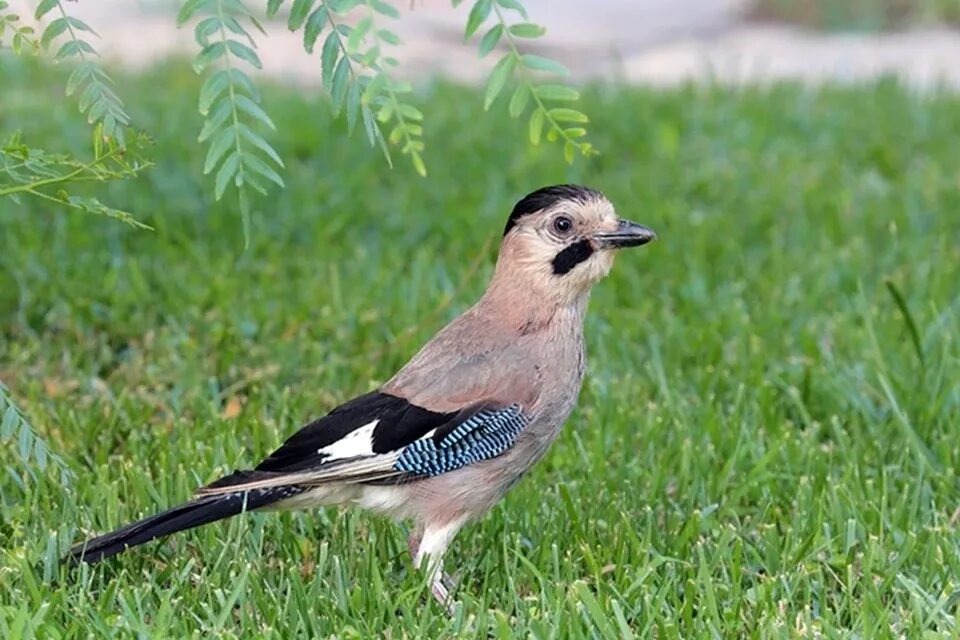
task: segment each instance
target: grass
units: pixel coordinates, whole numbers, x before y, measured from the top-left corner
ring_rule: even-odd
[[[748,16],[763,20],[780,20],[811,28],[825,29],[831,31],[865,31],[870,32],[936,25],[957,25],[960,21],[960,0],[753,0],[747,7]]]
[[[601,157],[567,168],[555,149],[526,147],[519,124],[483,110],[472,91],[439,85],[423,93],[430,177],[422,181],[403,163],[390,172],[377,152],[346,136],[321,99],[298,90],[270,89],[266,107],[277,121],[288,189],[256,202],[252,246],[243,253],[239,218],[230,200],[215,204],[201,175],[204,152],[197,143],[196,82],[184,64],[122,79],[120,89],[137,121],[155,135],[157,167],[138,182],[111,187],[111,201],[134,211],[157,231],[139,232],[112,221],[5,203],[0,223],[0,375],[30,420],[76,474],[66,487],[54,472],[31,482],[11,447],[0,449],[0,636],[6,638],[139,637],[438,637],[623,638],[958,637],[960,557],[960,344],[960,156],[956,151],[960,98],[947,94],[915,96],[891,81],[850,88],[767,87],[593,90],[586,101]],[[587,329],[591,368],[578,407],[552,451],[488,518],[467,528],[454,543],[448,561],[460,579],[461,614],[451,620],[430,599],[421,577],[409,568],[403,528],[357,511],[249,515],[156,543],[70,576],[56,565],[57,555],[73,542],[187,498],[197,485],[258,460],[306,420],[387,379],[423,341],[481,293],[493,262],[495,240],[513,201],[534,187],[570,179],[604,189],[622,214],[657,229],[660,241],[622,258],[593,295]],[[62,77],[6,64],[0,130],[22,129],[31,144],[83,150],[89,133],[60,95]]]

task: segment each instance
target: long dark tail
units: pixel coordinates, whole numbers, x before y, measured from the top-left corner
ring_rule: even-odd
[[[122,552],[127,549],[176,532],[190,529],[268,505],[301,492],[300,487],[286,486],[267,490],[215,495],[196,499],[171,509],[125,526],[110,533],[89,540],[71,549],[67,561],[94,563]]]

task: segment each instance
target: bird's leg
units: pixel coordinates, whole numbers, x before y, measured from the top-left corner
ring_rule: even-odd
[[[414,559],[414,563],[416,566],[416,558],[417,558],[422,537],[422,528],[418,526],[410,534],[408,538],[408,548],[411,558]]]
[[[449,590],[445,583],[450,581],[449,577],[443,571],[443,555],[450,542],[465,520],[459,519],[454,521],[445,523],[439,527],[427,526],[423,529],[423,535],[414,546],[414,538],[412,534],[409,543],[412,551],[416,547],[413,557],[414,565],[425,572],[431,585],[431,592],[434,597],[447,611],[451,615],[455,615],[455,604],[450,595]]]
[[[432,596],[452,615],[456,614],[454,604],[450,598],[449,590],[445,582],[449,582],[449,577],[442,571],[442,555],[422,553],[422,546],[419,540],[415,541],[411,535],[409,542],[413,556],[414,565],[418,569],[423,570],[430,582]]]

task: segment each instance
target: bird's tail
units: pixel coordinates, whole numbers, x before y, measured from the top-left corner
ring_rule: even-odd
[[[125,526],[110,533],[88,540],[70,550],[66,561],[94,563],[122,552],[127,549],[176,532],[190,529],[235,515],[247,510],[257,509],[300,492],[299,487],[279,487],[273,490],[230,493],[198,498],[176,507]]]

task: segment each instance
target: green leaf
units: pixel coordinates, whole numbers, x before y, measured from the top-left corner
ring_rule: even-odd
[[[388,102],[381,106],[380,110],[377,112],[376,117],[377,121],[381,123],[386,123],[390,121],[394,114],[394,107],[392,102]]]
[[[317,0],[294,0],[288,19],[288,27],[291,31],[295,31],[301,27],[309,14],[316,1]]]
[[[198,137],[198,142],[203,142],[215,133],[226,121],[233,111],[233,105],[229,99],[223,99],[215,106],[205,122]]]
[[[34,453],[34,462],[38,469],[42,472],[46,469],[47,463],[47,450],[40,441],[35,442]],[[52,567],[56,562],[56,555],[53,555],[54,560],[51,564]]]
[[[69,23],[66,17],[60,17],[50,22],[50,23],[44,30],[41,39],[41,45],[44,49],[48,49],[51,42],[66,31],[69,27]]]
[[[236,132],[233,126],[228,126],[215,135],[211,143],[207,153],[203,170],[204,176],[213,171],[226,152],[236,140]]]
[[[376,12],[394,19],[398,19],[400,17],[400,13],[398,9],[392,5],[382,0],[369,0],[368,2],[371,7]]]
[[[88,24],[77,18],[69,16],[67,16],[66,19],[69,23],[75,30],[88,32],[98,37],[100,37],[98,33],[91,28]]]
[[[548,58],[532,54],[525,54],[521,56],[522,64],[529,69],[539,71],[547,72],[566,76],[569,75],[569,70],[560,63]]]
[[[375,68],[379,65],[377,62],[380,56],[380,47],[378,42],[373,45],[367,51],[362,53],[359,57],[359,61],[364,67]],[[351,59],[357,60],[356,53]]]
[[[265,111],[258,104],[248,97],[241,94],[235,95],[235,102],[237,107],[268,128],[275,130],[275,125]]]
[[[268,35],[264,28],[258,19],[252,15],[247,15],[247,17],[251,23],[262,35],[266,36]]]
[[[204,47],[194,60],[193,67],[195,71],[199,73],[211,63],[223,56],[226,51],[226,44],[222,41],[218,41]]]
[[[209,46],[209,37],[220,30],[222,24],[220,19],[215,16],[210,16],[203,19],[197,23],[194,29],[194,36],[197,43],[204,47]]]
[[[101,97],[94,102],[87,115],[87,120],[90,125],[97,121],[101,120],[107,111],[109,105],[107,101]]]
[[[405,103],[399,103],[398,105],[399,111],[404,118],[416,122],[421,122],[423,119],[423,113],[418,109],[412,105]]]
[[[543,26],[531,23],[520,23],[509,26],[508,31],[512,36],[520,38],[537,38],[541,36],[546,32]]]
[[[30,457],[33,441],[30,430],[22,427],[19,436],[19,454],[21,459],[28,460]]]
[[[549,110],[549,116],[554,120],[558,122],[587,123],[589,122],[589,118],[584,114],[574,109],[562,108],[554,108]]]
[[[514,92],[509,104],[508,112],[511,118],[517,118],[524,112],[529,102],[531,95],[529,86],[525,84],[521,84]]]
[[[54,56],[56,60],[60,60],[85,53],[88,53],[92,55],[97,55],[95,50],[87,42],[80,40],[70,40],[63,45]]]
[[[235,91],[243,91],[255,101],[260,103],[260,93],[253,81],[243,70],[236,68],[222,70],[227,72],[231,83],[235,86]]]
[[[11,405],[6,408],[4,413],[2,425],[0,428],[0,438],[5,439],[9,439],[12,435],[16,427],[20,422],[20,420],[16,409]]]
[[[311,13],[306,23],[303,38],[304,47],[307,53],[312,54],[317,40],[327,22],[328,14],[326,7],[322,5]]]
[[[425,144],[420,140],[414,139],[410,139],[404,147],[401,152],[406,153],[413,151],[423,151],[425,148]]]
[[[251,47],[255,47],[255,42],[249,33],[240,23],[237,19],[231,16],[228,16],[223,19],[223,26],[232,33],[246,38]]]
[[[226,43],[228,49],[233,55],[247,62],[258,69],[262,69],[262,64],[258,56],[252,48],[236,40],[227,40]]]
[[[580,127],[572,127],[564,130],[564,134],[569,138],[576,138],[585,136],[587,133],[587,129]]]
[[[532,145],[538,145],[540,141],[545,117],[544,111],[541,109],[535,109],[531,116],[529,123],[529,139]]]
[[[187,22],[201,9],[211,10],[210,9],[211,0],[187,0],[178,13],[176,22],[178,26],[181,26]]]
[[[405,133],[405,127],[401,124],[397,124],[394,128],[389,135],[388,140],[391,144],[397,144],[403,137]]]
[[[525,8],[519,0],[496,0],[497,5],[503,8],[516,11],[526,20],[529,19]]]
[[[912,315],[905,299],[896,285],[893,280],[887,279],[884,283],[904,319],[909,334],[918,360],[922,367],[925,365],[923,343]]]
[[[78,106],[81,113],[85,113],[90,107],[93,102],[100,94],[100,87],[95,83],[90,83],[80,95],[78,102]]]
[[[369,104],[381,93],[386,86],[387,82],[387,78],[385,74],[379,73],[372,78],[367,84],[364,90],[362,97],[364,104]]]
[[[376,34],[378,39],[390,45],[395,46],[402,44],[402,40],[396,34],[389,30],[385,29],[379,29]]]
[[[231,179],[235,177],[240,166],[240,156],[235,150],[225,160],[217,173],[215,181],[215,196],[216,200],[220,200],[224,192]]]
[[[564,157],[567,163],[570,164],[573,162],[575,156],[576,148],[574,144],[570,141],[566,141],[564,145]]]
[[[278,154],[262,136],[255,132],[247,126],[241,123],[239,126],[239,131],[242,138],[262,151],[274,161],[278,166],[283,167],[284,163]]]
[[[535,86],[534,91],[536,96],[544,100],[563,101],[574,101],[578,100],[580,96],[579,92],[572,88],[562,85],[550,84]]]
[[[323,86],[330,92],[333,77],[340,51],[340,47],[339,34],[335,31],[331,31],[326,38],[323,47],[321,55],[322,77]]]
[[[347,42],[347,51],[357,51],[361,42],[365,39],[371,28],[373,23],[371,16],[365,16],[359,21],[349,35]]]
[[[492,0],[477,0],[469,13],[465,29],[464,40],[469,40],[481,25],[490,15],[492,8]]]
[[[427,170],[423,160],[419,153],[412,151],[411,154],[411,160],[413,164],[415,171],[422,177],[427,177]]]
[[[268,17],[273,17],[276,15],[284,1],[285,0],[268,0],[267,5],[266,13]]]
[[[350,81],[349,71],[350,71],[348,58],[344,56],[340,58],[332,78],[330,90],[331,99],[334,115],[338,115],[343,103]]]
[[[496,24],[488,30],[481,40],[479,47],[479,56],[483,57],[490,53],[495,48],[503,34],[503,24]]]
[[[511,53],[503,56],[491,72],[485,91],[484,108],[486,111],[490,107],[514,70],[515,66],[515,58]]]
[[[357,81],[353,81],[349,86],[346,97],[346,110],[348,134],[352,134],[361,108],[361,84]]]
[[[221,69],[207,77],[203,83],[200,90],[198,102],[198,110],[201,115],[206,115],[210,107],[216,99],[230,84],[230,74],[228,69]]]
[[[341,14],[351,10],[361,4],[362,0],[328,0],[327,4],[329,5],[331,11],[337,14]]]
[[[59,4],[59,0],[41,0],[38,5],[34,15],[35,19],[39,21],[48,13]]]
[[[382,136],[370,109],[363,105],[360,110],[361,114],[365,133],[371,146],[374,146],[378,140],[382,142]],[[392,163],[389,156],[389,149],[384,150],[388,163],[392,168]],[[384,149],[386,145],[382,145]]]
[[[252,170],[254,173],[258,174],[271,181],[281,188],[285,186],[281,176],[271,167],[257,156],[251,154],[244,157],[244,162],[245,166]]]
[[[267,189],[260,180],[257,174],[251,171],[244,171],[244,183],[263,195],[267,195]]]
[[[66,85],[66,95],[70,96],[85,83],[92,78],[91,63],[83,63],[74,68],[69,76]]]

